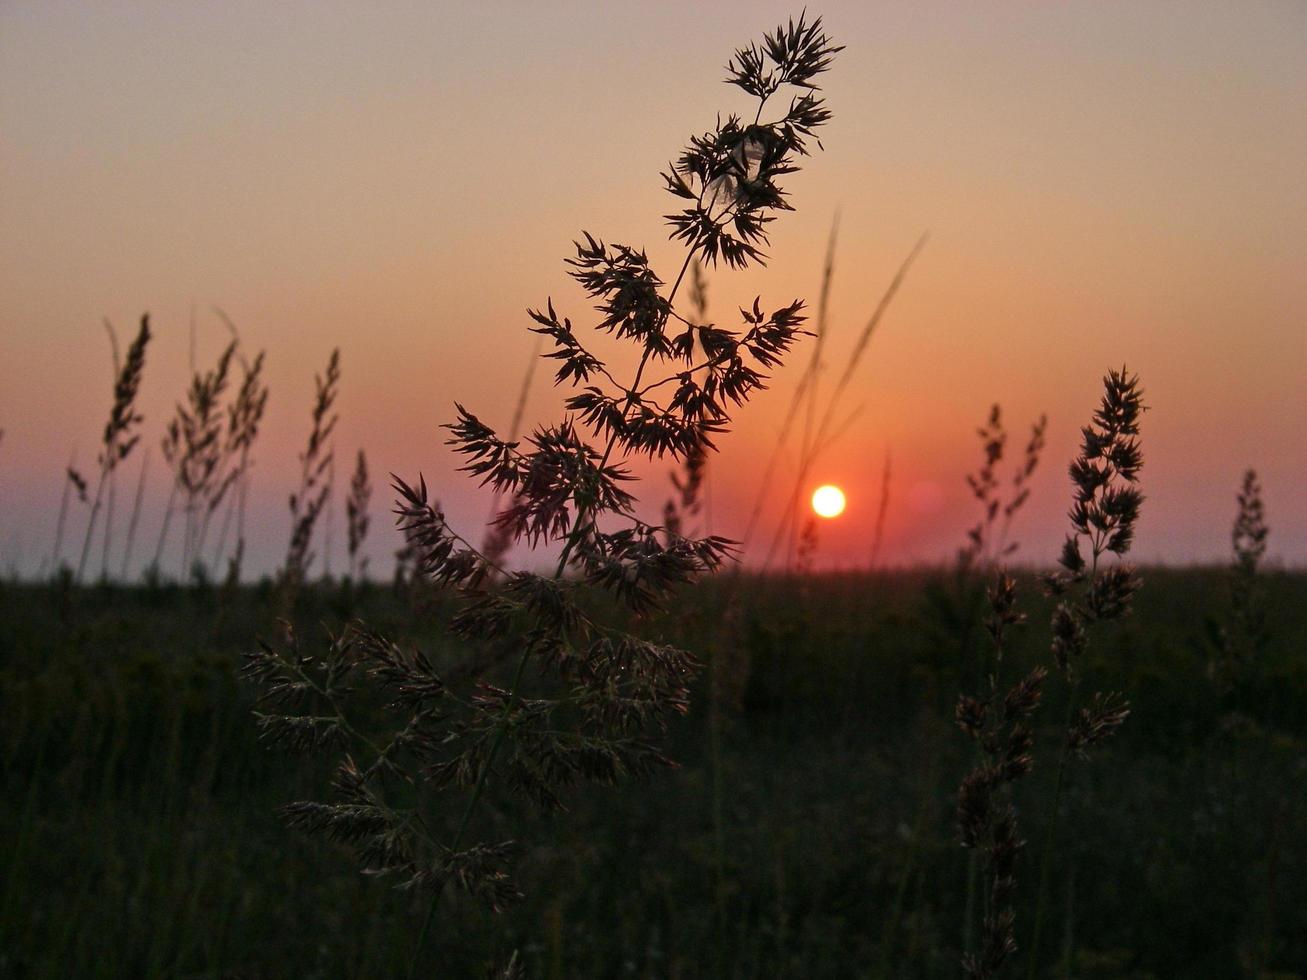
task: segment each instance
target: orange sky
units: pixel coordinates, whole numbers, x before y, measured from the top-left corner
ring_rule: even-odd
[[[201,358],[212,358],[225,338],[210,308],[221,305],[268,354],[272,396],[254,484],[259,568],[279,560],[288,526],[285,503],[306,429],[312,374],[338,344],[345,362],[338,449],[367,448],[375,474],[425,472],[457,522],[482,521],[488,501],[454,474],[438,428],[458,401],[503,426],[533,342],[523,310],[549,297],[578,323],[588,315],[561,262],[580,230],[645,247],[668,279],[680,264],[660,217],[670,207],[657,173],[689,135],[742,102],[719,78],[730,51],[797,10],[783,4],[512,4],[86,4],[43,2],[0,6],[0,566],[33,571],[50,551],[62,469],[71,450],[90,465],[111,394],[103,315],[126,333],[147,308],[157,328],[142,395],[152,445],[185,381],[189,309],[198,308]],[[829,223],[841,213],[828,362],[837,368],[901,258],[925,229],[933,236],[886,320],[845,403],[865,410],[809,481],[840,483],[850,495],[847,515],[822,527],[819,566],[866,563],[885,451],[894,455],[884,556],[890,563],[948,558],[973,518],[963,476],[980,458],[974,432],[992,402],[1002,402],[1016,443],[1041,410],[1050,414],[1048,451],[1017,533],[1029,562],[1052,559],[1069,495],[1064,471],[1107,367],[1127,363],[1148,389],[1140,560],[1223,560],[1235,490],[1244,466],[1263,472],[1273,555],[1295,564],[1307,559],[1307,503],[1298,491],[1307,470],[1307,57],[1307,6],[1297,3],[911,4],[813,6],[846,49],[824,83],[834,114],[822,153],[790,185],[797,212],[775,222],[769,268],[709,275],[712,315],[727,327],[735,305],[760,293],[765,307],[816,295]],[[793,369],[739,416],[712,478],[714,532],[739,535],[798,371]],[[157,449],[144,538],[153,542],[165,489]],[[561,395],[540,383],[529,401],[530,420],[552,420]],[[666,496],[665,465],[643,490],[652,516]],[[379,568],[394,542],[375,539]],[[773,516],[792,476],[773,492]]]

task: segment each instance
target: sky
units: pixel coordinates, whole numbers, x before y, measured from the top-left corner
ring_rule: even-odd
[[[579,325],[594,319],[562,263],[581,231],[645,248],[667,280],[684,257],[661,219],[672,208],[657,174],[686,141],[746,98],[721,82],[729,55],[798,9],[778,3],[68,3],[5,1],[0,14],[0,568],[31,574],[49,567],[65,466],[91,470],[112,392],[106,317],[125,341],[144,310],[155,328],[141,396],[150,459],[139,549],[153,551],[169,486],[157,445],[187,379],[193,314],[198,363],[210,364],[228,338],[215,307],[237,322],[248,350],[266,349],[271,397],[252,482],[250,568],[268,571],[284,554],[315,373],[341,348],[339,477],[362,447],[375,477],[373,566],[384,571],[395,546],[384,474],[424,475],[456,526],[479,535],[490,499],[458,473],[441,431],[459,401],[494,426],[506,427],[535,343],[524,312],[549,298]],[[1307,6],[1300,3],[911,3],[812,5],[845,50],[823,82],[833,115],[820,152],[788,184],[796,210],[774,223],[766,268],[707,270],[710,320],[730,329],[755,295],[767,309],[819,294],[826,239],[840,216],[825,354],[827,391],[902,259],[925,231],[932,236],[879,327],[837,414],[858,413],[800,490],[835,482],[848,493],[848,511],[819,528],[817,567],[850,568],[868,564],[887,454],[891,473],[880,561],[889,565],[949,561],[977,514],[963,477],[981,461],[976,429],[997,401],[1011,430],[1012,468],[1031,421],[1048,413],[1047,451],[1014,531],[1024,563],[1049,563],[1066,529],[1067,467],[1109,367],[1129,366],[1146,388],[1144,506],[1134,555],[1143,562],[1226,561],[1238,480],[1249,465],[1261,473],[1275,561],[1307,563],[1307,273]],[[736,420],[709,469],[711,531],[739,538],[758,498],[765,516],[746,558],[760,564],[794,485],[797,447],[787,447],[769,484],[762,477],[808,353],[803,348]],[[639,466],[642,514],[655,518],[670,490],[668,462]],[[527,424],[556,421],[564,394],[541,371],[527,401]],[[343,566],[343,508],[331,514],[333,567]],[[70,514],[63,558],[80,546],[85,510]],[[134,493],[142,449],[122,472],[119,499]]]

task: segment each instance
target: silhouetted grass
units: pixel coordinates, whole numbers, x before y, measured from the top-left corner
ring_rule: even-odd
[[[578,789],[568,814],[532,816],[517,874],[527,898],[498,918],[457,896],[437,924],[448,977],[479,976],[484,965],[520,948],[529,976],[710,976],[720,961],[734,977],[957,977],[962,907],[952,790],[974,759],[951,731],[951,689],[958,675],[949,629],[921,597],[943,580],[917,572],[814,577],[805,600],[792,580],[746,578],[734,638],[747,652],[738,705],[723,702],[720,755],[727,782],[720,846],[709,819],[707,697],[670,734],[682,771],[605,789]],[[424,906],[380,881],[341,873],[342,854],[286,832],[274,808],[313,791],[328,774],[289,768],[259,743],[235,669],[252,626],[269,630],[278,599],[269,583],[239,591],[222,613],[216,593],[197,588],[92,589],[67,595],[51,587],[3,586],[0,603],[0,977],[289,976],[390,976],[405,969]],[[1132,619],[1103,626],[1091,650],[1096,681],[1133,702],[1131,721],[1078,775],[1058,833],[1083,871],[1075,881],[1074,977],[1240,977],[1254,960],[1289,976],[1307,960],[1307,808],[1301,760],[1307,743],[1307,670],[1298,639],[1307,634],[1307,575],[1262,571],[1268,640],[1244,676],[1245,724],[1215,739],[1227,710],[1198,633],[1204,612],[1228,604],[1228,571],[1146,569]],[[437,597],[422,618],[387,589],[365,586],[352,597],[375,626],[417,642],[442,666],[463,656],[440,626],[449,608]],[[709,580],[670,615],[644,623],[651,634],[716,655],[710,645],[726,582]],[[1037,767],[1015,796],[1027,836],[1038,841],[1053,768]],[[1003,656],[1013,674],[1047,660],[1043,630],[1013,633]],[[302,622],[340,624],[339,593],[305,587]],[[1053,609],[1029,576],[1017,576],[1032,622],[1045,622]],[[1064,889],[1053,890],[1049,959],[1060,963]],[[1269,899],[1276,912],[1267,938],[1267,822],[1273,815],[1279,829]],[[1041,718],[1053,729],[1066,712],[1060,685],[1050,685]],[[1030,923],[1035,895],[1028,874],[1016,896],[1019,921]],[[924,817],[918,824],[926,756],[940,750]],[[884,923],[902,886],[902,919],[884,956]]]

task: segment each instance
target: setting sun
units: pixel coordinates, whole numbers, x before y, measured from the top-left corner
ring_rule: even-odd
[[[839,487],[832,485],[823,485],[815,490],[812,497],[812,508],[817,515],[826,518],[836,518],[844,512],[846,504],[845,494]]]

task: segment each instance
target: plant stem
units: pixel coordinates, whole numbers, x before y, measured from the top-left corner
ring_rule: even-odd
[[[1060,807],[1065,785],[1070,753],[1069,743],[1064,743],[1059,761],[1054,793],[1047,819],[1047,825],[1042,852],[1039,885],[1033,931],[1028,956],[1028,980],[1036,980],[1038,973],[1038,954],[1051,878],[1052,862],[1060,813]],[[1074,717],[1079,683],[1078,677],[1073,684],[1069,695],[1066,727],[1068,731]]]
[[[162,555],[169,530],[172,516],[175,506],[177,491],[177,484],[174,480],[165,510],[165,513],[160,532],[160,536],[156,546],[156,551],[154,556],[153,565],[156,572],[160,569]]]
[[[145,482],[150,456],[150,451],[148,447],[145,452],[139,477],[131,517],[128,525],[120,576],[125,583],[128,579],[129,566],[142,507]]]
[[[963,949],[968,954],[974,946],[974,936],[975,910],[979,877],[979,857],[976,850],[972,849],[968,854],[964,914]]]
[[[1073,975],[1072,971],[1074,963],[1074,907],[1075,885],[1075,866],[1072,860],[1068,865],[1066,901],[1064,927],[1062,976],[1066,980],[1072,980]]]
[[[543,339],[538,337],[529,361],[528,368],[519,390],[518,397],[510,423],[507,442],[512,442],[517,439],[536,368],[542,351]],[[486,524],[492,524],[498,515],[499,504],[503,490],[497,486],[492,494],[490,510]]]
[[[887,977],[891,975],[891,964],[894,958],[894,949],[902,919],[908,890],[918,866],[918,858],[931,810],[932,795],[934,788],[934,754],[932,754],[926,770],[923,790],[912,829],[912,835],[895,890],[895,898],[881,938],[881,976]],[[973,884],[969,881],[968,899]]]
[[[816,440],[820,442],[829,430],[840,401],[871,338],[897,293],[916,258],[929,239],[929,234],[924,234],[917,242],[902,264],[881,298],[856,342],[854,350],[827,403],[827,407],[816,430]],[[786,523],[781,526],[774,537],[763,565],[764,570],[769,567],[780,545],[788,527],[788,515],[796,514],[800,496],[817,454],[815,449],[801,463],[793,488],[784,512],[787,516]]]
[[[508,722],[526,666],[530,658],[531,649],[528,645],[519,659],[513,680],[496,728],[489,753],[478,775],[478,779],[461,819],[460,824],[450,846],[450,852],[456,852],[469,826],[473,813],[483,794],[486,783],[508,727]],[[409,980],[414,980],[445,883],[443,880],[435,889],[415,948],[408,975]]]
[[[245,520],[247,499],[251,479],[251,475],[247,470],[241,477],[237,507],[236,532],[236,548],[234,562],[235,579],[239,581],[240,562],[244,552],[245,538]]]
[[[509,717],[515,704],[531,651],[528,645],[520,658],[496,728],[486,762],[482,767],[450,848],[451,852],[457,850],[470,823],[473,814],[483,794],[488,777],[507,730]],[[409,980],[414,980],[443,888],[443,883],[435,889],[410,965]],[[553,577],[556,580],[562,577],[573,549],[585,526],[585,520],[589,515],[582,509],[578,509],[576,520],[565,544]],[[671,305],[698,248],[697,240],[692,244],[666,301]],[[652,353],[647,348],[638,366],[635,378],[627,394],[626,409],[633,403],[643,374]],[[617,432],[610,436],[598,468],[602,469],[609,459],[617,441]]]
[[[57,576],[59,571],[65,524],[70,502],[72,489],[71,480],[66,469],[64,475],[61,502],[56,525],[54,548],[52,556],[52,574]],[[76,456],[75,451],[70,457],[67,470],[71,470],[75,466]]]
[[[227,498],[224,510],[224,515],[218,538],[214,548],[212,561],[215,572],[221,567],[221,560],[226,548],[226,541],[235,509],[236,491],[232,490],[231,495]]]
[[[88,557],[94,530],[101,505],[106,476],[106,472],[103,467],[100,474],[84,541],[80,559],[75,579],[77,583],[81,582]]]
[[[107,581],[109,576],[109,560],[111,549],[111,537],[115,514],[116,492],[116,484],[115,471],[111,468],[108,480],[108,497],[102,541],[102,562],[101,579]]]
[[[823,368],[821,357],[828,334],[828,315],[830,291],[833,278],[835,250],[839,224],[838,210],[832,222],[823,268],[814,341],[810,361],[804,376],[805,383],[796,394],[796,398],[806,399],[806,416],[799,458],[800,469],[814,452],[814,433],[820,376]],[[788,537],[785,570],[790,572],[798,534],[799,521],[796,513]]]
[[[709,731],[712,790],[712,813],[715,889],[715,907],[717,923],[716,962],[716,974],[719,979],[725,976],[726,886],[724,853],[725,849],[724,784],[722,768],[721,698],[720,661],[721,647],[715,650],[709,667],[710,675]]]

